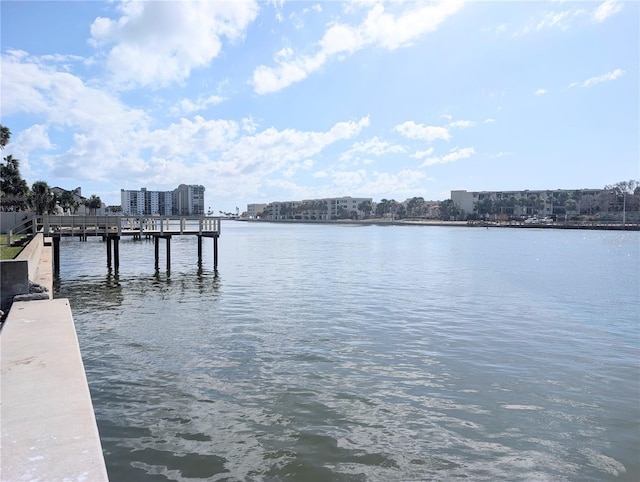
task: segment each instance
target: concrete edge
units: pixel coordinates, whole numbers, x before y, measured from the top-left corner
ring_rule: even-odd
[[[44,237],[43,233],[37,233],[34,237],[15,258],[17,260],[28,260],[29,269],[29,279],[33,281],[35,278],[43,247],[44,247]]]
[[[2,460],[2,480],[89,480],[97,482],[107,481],[108,477],[91,398],[70,306],[67,299],[49,300],[14,303],[4,324],[0,337],[0,357],[2,378],[0,404]]]

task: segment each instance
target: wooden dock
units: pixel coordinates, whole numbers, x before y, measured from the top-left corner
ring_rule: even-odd
[[[164,239],[166,243],[167,270],[170,270],[170,245],[171,237],[175,235],[195,235],[198,239],[198,267],[202,266],[202,238],[213,238],[214,269],[217,269],[218,259],[218,240],[221,230],[221,218],[205,216],[74,216],[43,215],[31,217],[22,224],[32,223],[30,227],[33,232],[42,232],[46,238],[51,238],[53,245],[54,270],[58,272],[60,264],[59,246],[61,237],[79,237],[82,241],[91,236],[100,236],[106,241],[107,251],[107,265],[110,270],[112,266],[117,271],[119,267],[119,241],[121,237],[133,237],[134,239],[153,238],[155,246],[155,269],[159,268],[159,245],[160,239]]]

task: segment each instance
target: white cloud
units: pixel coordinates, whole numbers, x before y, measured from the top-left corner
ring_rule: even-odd
[[[176,106],[172,109],[172,113],[179,115],[184,114],[188,114],[206,109],[210,106],[220,104],[226,100],[223,96],[211,95],[207,97],[200,97],[194,101],[185,98],[179,101]]]
[[[622,4],[615,0],[606,0],[595,9],[592,14],[592,19],[597,22],[603,22],[607,18],[619,12],[622,8]]]
[[[100,48],[113,45],[106,55],[106,67],[116,84],[124,87],[147,86],[165,86],[174,82],[180,82],[189,76],[192,69],[208,65],[221,51],[223,37],[230,41],[235,41],[243,37],[247,27],[257,17],[258,7],[257,2],[249,1],[225,2],[125,2],[119,5],[121,16],[117,19],[98,17],[91,26],[91,45]]]
[[[488,118],[484,120],[483,123],[494,123],[495,121],[496,120],[492,118]]]
[[[206,179],[209,187],[219,192],[240,191],[253,192],[264,176],[277,171],[289,173],[314,167],[312,157],[335,142],[352,139],[369,125],[369,118],[335,123],[324,131],[303,131],[292,129],[259,128],[258,122],[249,117],[236,121],[200,117],[184,118],[165,126],[156,127],[143,111],[129,108],[106,92],[88,86],[79,78],[39,63],[22,52],[2,56],[2,111],[13,115],[26,113],[45,119],[47,128],[41,123],[15,134],[11,147],[19,150],[26,161],[35,150],[49,149],[52,145],[46,132],[71,130],[74,134],[57,147],[58,154],[38,153],[39,164],[33,166],[33,175],[42,178],[54,176],[59,179],[90,180],[132,188],[151,184],[160,189],[173,186],[176,182],[201,183]],[[197,100],[202,105],[217,102],[214,95]],[[242,183],[229,183],[229,176],[241,176]]]
[[[475,153],[475,149],[473,147],[461,148],[463,149],[455,148],[451,149],[450,153],[440,157],[435,157],[427,159],[420,167],[425,167],[430,166],[436,164],[448,163],[471,157]]]
[[[393,130],[398,132],[403,136],[410,139],[417,139],[424,140],[428,142],[431,142],[438,139],[450,140],[451,136],[448,129],[444,127],[434,126],[429,126],[421,124],[417,124],[413,121],[407,121],[393,128]]]
[[[377,46],[390,50],[409,45],[423,34],[437,29],[439,25],[461,8],[462,2],[458,0],[448,0],[433,4],[419,4],[409,3],[410,7],[397,16],[386,12],[384,6],[377,4],[370,9],[365,19],[358,25],[354,26],[335,22],[330,24],[323,37],[317,44],[317,52],[312,55],[305,55],[284,59],[279,55],[274,56],[275,67],[260,65],[254,71],[251,83],[256,93],[263,94],[279,91],[317,71],[333,58],[342,58],[366,47]]]
[[[535,95],[543,95],[548,93],[549,92],[545,89],[541,88],[535,91]]]
[[[554,29],[567,30],[577,25],[584,24],[589,21],[598,23],[602,22],[611,16],[621,11],[623,6],[618,0],[606,0],[591,11],[586,10],[580,7],[574,7],[571,2],[567,2],[559,1],[558,5],[570,7],[563,10],[546,11],[539,20],[534,20],[522,29],[514,33],[515,36],[527,34],[548,29]]]
[[[602,75],[589,78],[584,81],[580,82],[574,82],[569,85],[569,87],[573,87],[577,86],[582,87],[589,87],[604,82],[614,80],[620,77],[625,74],[625,71],[621,69],[615,69],[615,70]]]
[[[379,156],[390,153],[401,153],[406,151],[405,146],[391,144],[381,140],[377,136],[363,142],[357,142],[347,151],[343,153],[340,157],[341,160],[347,160],[351,159],[356,155],[361,153]]]
[[[108,93],[88,85],[80,78],[69,73],[57,71],[55,66],[49,66],[39,58],[28,56],[23,53],[2,55],[2,72],[1,85],[2,89],[1,108],[4,115],[26,113],[45,117],[50,124],[72,128],[81,131],[100,131],[101,135],[117,137],[123,131],[131,131],[145,125],[148,119],[142,110],[127,107],[119,100]]]
[[[462,128],[472,127],[476,125],[476,122],[468,120],[457,120],[459,121],[454,121],[449,123],[447,127]]]
[[[424,181],[430,180],[424,172],[415,170],[406,169],[396,173],[382,172],[374,171],[367,181],[361,187],[359,192],[363,195],[374,196],[378,195],[383,196],[397,196],[399,200],[403,200],[413,195],[417,192],[424,192]]]
[[[547,28],[556,28],[565,29],[569,28],[572,15],[571,11],[563,11],[559,12],[547,12],[544,17],[536,26],[536,30],[541,30]]]
[[[432,155],[434,151],[434,147],[431,147],[426,150],[422,151],[418,151],[411,155],[410,157],[418,159],[421,159]]]

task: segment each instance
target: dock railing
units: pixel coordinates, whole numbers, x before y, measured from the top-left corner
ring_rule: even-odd
[[[136,236],[159,235],[181,235],[186,234],[208,236],[219,236],[221,227],[220,218],[204,216],[106,216],[44,215],[35,217],[35,223],[38,230],[42,230],[45,236],[57,235],[62,236]]]

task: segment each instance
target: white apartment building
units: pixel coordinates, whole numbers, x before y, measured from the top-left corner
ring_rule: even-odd
[[[145,188],[142,188],[138,191],[121,189],[121,206],[124,215],[171,215],[173,210],[173,193],[170,191],[149,191]]]
[[[173,192],[173,201],[174,206],[173,213],[179,215],[205,215],[204,202],[204,195],[205,187],[201,185],[189,185],[181,184]]]
[[[556,190],[538,190],[469,192],[465,190],[451,190],[451,201],[467,215],[474,213],[477,203],[489,200],[496,205],[501,215],[510,216],[525,216],[535,214],[539,216],[565,215],[569,211],[580,213],[586,211],[589,207],[603,191],[602,189],[587,189],[567,190],[560,189]]]
[[[173,191],[150,191],[145,188],[138,190],[129,190],[121,189],[121,206],[124,215],[204,215],[204,186],[198,185],[186,185],[182,184]]]
[[[288,219],[309,220],[328,220],[346,218],[362,218],[365,213],[358,208],[364,202],[372,203],[372,198],[353,198],[348,196],[340,197],[303,200],[299,201],[273,202],[266,205],[268,214],[267,218],[273,220],[284,220]]]
[[[249,219],[256,219],[261,216],[261,215],[264,210],[268,205],[269,204],[263,203],[256,203],[252,204],[248,204],[247,207],[247,215]]]

